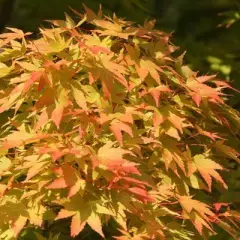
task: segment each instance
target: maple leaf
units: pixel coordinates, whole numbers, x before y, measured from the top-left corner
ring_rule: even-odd
[[[3,148],[7,149],[15,147],[22,145],[28,144],[32,143],[37,142],[41,139],[43,139],[47,137],[49,135],[45,134],[40,134],[30,133],[23,131],[14,131],[5,138],[4,139],[2,142]]]
[[[199,107],[202,100],[202,98],[208,98],[216,102],[217,103],[223,103],[223,100],[219,97],[224,94],[222,94],[219,90],[221,89],[216,89],[209,86],[196,80],[192,79],[188,79],[186,85],[189,89],[193,91],[191,94],[193,99],[197,105]]]
[[[227,207],[230,205],[227,203],[214,203],[213,205],[216,211],[217,211],[218,213],[222,206],[223,207]]]
[[[141,174],[138,169],[138,167],[137,169],[138,164],[133,162],[126,162],[116,168],[113,164],[110,168],[113,171],[117,171],[120,175],[120,173],[124,175],[127,173],[128,174],[132,174],[141,175]]]
[[[226,81],[218,80],[213,80],[215,81],[211,81],[216,84],[217,87],[228,88],[233,90],[239,93],[240,93],[240,91],[239,90],[234,88],[227,83]]]
[[[68,97],[68,93],[69,91],[62,89],[61,90],[59,94],[59,97],[57,101],[55,101],[55,107],[51,115],[51,118],[53,122],[54,122],[58,129],[60,126],[60,125],[63,115],[64,111],[67,106],[69,106],[70,102]]]
[[[159,105],[159,99],[162,91],[163,92],[172,92],[172,90],[171,90],[166,86],[157,86],[159,87],[149,89],[149,94],[151,94],[155,101],[157,108]]]
[[[80,90],[76,88],[73,88],[73,95],[76,102],[83,110],[87,110],[88,109],[87,104],[86,98],[83,92]]]
[[[146,77],[147,77],[149,73],[154,80],[155,80],[158,85],[160,85],[160,76],[158,72],[160,72],[162,71],[160,67],[157,66],[154,62],[147,58],[142,58],[139,63],[139,65],[137,61],[136,66],[136,70],[138,74],[142,81],[144,81]]]
[[[98,92],[93,86],[89,85],[82,85],[81,88],[85,96],[86,101],[85,99],[85,101],[89,103],[95,103],[100,97],[99,93]]]
[[[178,140],[178,142],[181,138],[179,135],[179,134],[176,128],[172,127],[170,123],[168,124],[165,123],[163,126],[164,126],[163,129],[163,130],[165,133],[166,134]]]
[[[119,21],[115,15],[113,19],[113,20],[108,18],[108,19],[105,20],[101,19],[96,19],[93,21],[93,25],[94,24],[100,28],[99,30],[94,30],[94,32],[96,32],[103,36],[114,36],[119,38],[128,39],[129,36],[134,35],[137,31],[134,29],[129,28],[123,29],[123,27],[125,27],[127,23],[128,22],[123,21]]]
[[[44,106],[48,106],[54,103],[54,93],[53,89],[49,88],[47,88],[44,92],[39,98],[36,103],[34,107],[36,109],[40,109],[44,107]]]
[[[180,196],[179,198],[179,202],[185,211],[187,215],[193,223],[196,228],[201,235],[202,233],[203,226],[207,227],[209,230],[213,232],[212,228],[210,224],[210,218],[208,217],[212,217],[215,215],[214,214],[210,209],[208,205],[197,200],[192,199],[192,197],[190,196]]]
[[[25,82],[23,92],[22,90],[22,94],[24,94],[29,91],[30,87],[36,82],[38,82],[38,90],[39,92],[47,85],[51,87],[52,87],[52,84],[47,75],[46,72],[42,71],[37,71],[36,69],[31,73],[31,77]],[[22,61],[21,64],[23,64]]]
[[[91,213],[87,220],[88,225],[96,232],[102,237],[104,238],[104,233],[103,235],[101,220],[97,214],[93,212],[91,212]]]
[[[174,113],[173,112],[169,112],[167,119],[183,134],[183,123],[185,119],[181,117],[180,117]]]
[[[34,129],[36,130],[34,131],[37,131],[47,123],[49,119],[48,113],[46,108],[44,108],[39,116],[39,117]]]
[[[100,4],[99,10],[97,14],[93,12],[94,11],[89,8],[84,4],[83,3],[83,7],[84,7],[87,18],[87,21],[91,22],[93,20],[99,18],[101,18],[102,14],[101,6]],[[74,10],[74,14],[75,13],[80,16],[82,16],[82,15],[78,13]]]
[[[108,142],[102,147],[98,150],[98,154],[97,154],[99,161],[99,163],[105,165],[109,167],[118,166],[128,161],[123,158],[123,156],[126,154],[133,154],[129,151],[127,150],[125,150],[119,147],[117,148],[112,147],[113,145],[113,143],[112,142]]]
[[[78,196],[74,196],[69,202],[64,204],[64,209],[60,210],[56,218],[56,220],[65,218],[72,217],[71,226],[71,236],[74,237],[78,235],[83,229],[85,227],[86,223],[96,232],[103,237],[104,237],[104,235],[102,231],[102,226],[100,218],[97,213],[91,210],[91,209],[90,205],[84,203],[82,199]],[[84,208],[79,208],[82,206]]]
[[[174,140],[168,139],[164,139],[164,144],[162,150],[162,157],[164,161],[165,165],[167,169],[170,167],[172,168],[174,172],[178,175],[178,173],[177,169],[174,163],[176,163],[179,168],[184,172],[182,173],[186,173],[185,165],[184,164],[183,160],[183,156],[177,145],[179,144]],[[174,165],[172,165],[173,163]]]
[[[127,133],[132,137],[133,137],[133,133],[131,128],[128,124],[118,121],[113,121],[111,124],[110,128],[120,145],[121,146],[123,145],[122,138],[122,131]]]
[[[70,165],[66,164],[62,165],[58,172],[60,173],[60,177],[55,179],[55,180],[46,187],[49,189],[58,189],[65,188],[69,187],[69,191],[68,196],[70,198],[74,196],[80,189],[83,185],[84,180],[81,180],[77,174],[77,173]]]
[[[224,144],[224,141],[220,140],[222,141],[216,141],[213,146],[215,148],[221,153],[222,153],[227,156],[233,159],[239,163],[240,163],[239,157],[240,155],[240,153],[238,152],[233,148]]]
[[[33,201],[32,204],[29,204],[28,212],[29,216],[29,219],[30,223],[40,227],[42,226],[44,213],[46,212],[46,208],[39,203],[37,199],[36,201]]]
[[[29,32],[25,33],[21,30],[14,28],[6,28],[12,32],[10,33],[4,33],[0,34],[0,38],[3,39],[4,39],[3,42],[0,43],[0,46],[3,46],[7,44],[11,41],[15,39],[22,39],[26,36],[33,34]]]
[[[99,74],[102,82],[103,87],[103,91],[105,92],[106,97],[110,97],[113,86],[113,75],[115,80],[116,80],[125,87],[128,88],[128,84],[126,79],[125,79],[124,75],[128,74],[128,69],[123,66],[112,61],[111,62],[112,55],[103,55],[105,56],[101,58],[101,62],[100,62],[103,67],[100,72]]]
[[[74,237],[78,235],[84,228],[86,224],[86,221],[82,221],[81,223],[80,214],[81,213],[77,213],[72,217],[71,226],[71,236]]]
[[[216,134],[218,133],[214,133],[206,131],[202,129],[198,126],[195,126],[197,130],[199,133],[200,134],[208,137],[213,140],[219,139],[223,139],[221,137]]]
[[[129,187],[128,191],[136,195],[141,201],[145,202],[150,201],[150,202],[154,202],[154,198],[151,196],[149,194],[144,188],[134,187],[130,188]]]
[[[14,235],[17,236],[18,236],[20,232],[23,228],[25,225],[27,221],[27,217],[23,216],[19,216],[18,218],[14,223],[12,228],[14,232]]]
[[[52,113],[51,118],[53,122],[54,122],[58,129],[60,126],[60,125],[62,118],[64,110],[64,108],[61,104],[57,103],[56,102],[56,106]]]
[[[28,72],[33,72],[38,70],[38,67],[33,64],[29,62],[22,62],[18,61],[17,64],[23,68],[25,70],[30,71]]]
[[[203,83],[213,79],[217,76],[214,74],[215,75],[210,75],[200,76],[196,78],[197,81]]]
[[[198,170],[201,175],[206,182],[210,191],[211,191],[212,183],[212,178],[213,178],[220,182],[225,187],[223,188],[227,188],[227,186],[226,184],[220,175],[216,170],[223,170],[223,167],[209,158],[210,157],[209,155],[199,154],[200,155],[195,155],[193,158],[193,162],[188,162],[188,174],[190,175],[196,171]]]

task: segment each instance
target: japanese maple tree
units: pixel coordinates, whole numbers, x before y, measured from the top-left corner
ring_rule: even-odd
[[[227,98],[223,90],[231,87],[225,82],[220,80],[215,76],[201,76],[183,64],[183,55],[177,57],[172,54],[177,48],[169,41],[170,36],[164,32],[154,29],[154,21],[147,21],[141,27],[118,17],[102,17],[101,8],[97,15],[85,6],[85,13],[81,14],[73,10],[79,19],[78,23],[66,15],[66,21],[51,21],[52,28],[41,28],[39,38],[32,40],[30,34],[14,28],[0,35],[0,76],[1,80],[0,99],[0,239],[23,239],[29,228],[36,234],[36,239],[66,239],[67,235],[81,239],[86,232],[95,232],[93,239],[141,240],[146,239],[208,239],[222,228],[236,239],[240,238],[240,214],[239,207],[235,200],[225,201],[222,196],[227,191],[231,176],[238,167],[240,161],[238,150],[239,146],[240,114],[225,103]],[[62,222],[67,226],[65,235],[63,236]],[[91,26],[91,30],[82,27],[86,23]]]

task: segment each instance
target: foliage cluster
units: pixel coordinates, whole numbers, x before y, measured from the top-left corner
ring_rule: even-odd
[[[104,14],[109,15],[114,11],[118,16],[125,17],[132,21],[142,24],[144,19],[149,16],[156,18],[157,22],[156,26],[168,32],[174,31],[174,42],[183,49],[188,49],[185,58],[186,63],[190,65],[192,69],[199,70],[202,74],[218,72],[219,77],[230,81],[235,88],[240,88],[239,80],[240,76],[239,47],[240,35],[239,31],[240,27],[239,14],[239,0],[222,0],[214,1],[202,0],[200,1],[184,0],[100,0],[104,10]],[[64,12],[71,6],[76,9],[80,8],[83,1],[79,0],[51,0],[46,4],[39,0],[0,0],[0,11],[1,15],[0,24],[0,32],[5,25],[22,29],[26,31],[35,31],[44,19],[64,19]],[[239,110],[240,102],[239,94],[232,94],[228,101],[230,105]],[[88,0],[87,3],[91,9],[98,9],[99,0]],[[221,22],[226,18],[226,24],[234,23],[231,28],[217,27]],[[221,12],[224,16],[218,16]]]
[[[69,236],[83,239],[96,232],[90,239],[113,238],[120,240],[131,239],[208,239],[222,228],[235,239],[239,239],[240,216],[238,203],[232,197],[226,201],[223,197],[229,183],[233,178],[232,161],[239,163],[239,146],[240,114],[225,103],[226,97],[223,90],[231,87],[225,82],[217,79],[215,75],[201,76],[183,64],[183,56],[172,57],[176,47],[171,44],[169,35],[154,28],[155,21],[146,21],[143,26],[136,26],[131,22],[115,17],[102,17],[101,8],[97,14],[85,6],[86,13],[81,14],[73,10],[80,19],[76,24],[71,17],[66,16],[66,21],[51,21],[54,27],[40,29],[41,36],[35,40],[28,39],[30,34],[11,27],[10,32],[1,34],[0,73],[1,82],[0,99],[0,116],[1,120],[0,139],[0,215],[0,239],[33,238],[28,236],[30,229],[35,229],[36,239],[65,239]],[[84,22],[93,30],[81,28]]]

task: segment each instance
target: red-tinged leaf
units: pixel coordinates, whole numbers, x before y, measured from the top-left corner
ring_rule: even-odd
[[[93,72],[90,72],[88,73],[89,77],[89,82],[91,85],[96,81],[96,77],[95,79],[92,73]]]
[[[104,95],[105,98],[107,99],[111,99],[111,95],[113,87],[113,85],[112,78],[111,80],[108,75],[108,78],[107,76],[105,77],[101,77],[102,83],[102,87]]]
[[[148,74],[148,69],[142,68],[136,66],[136,70],[141,80],[144,81]]]
[[[36,132],[37,131],[47,123],[49,119],[48,114],[46,109],[44,109],[40,115],[37,123],[35,127]]]
[[[138,166],[138,164],[131,162],[126,162],[122,164],[119,170],[120,171],[124,172],[125,173],[132,174],[141,175],[141,174],[136,166]]]
[[[69,186],[74,187],[74,186],[77,182],[78,179],[77,178],[75,174],[75,172],[71,165],[67,164],[63,164],[60,169],[62,170],[58,173],[63,176],[61,177],[56,179],[47,187],[50,189],[52,189],[65,188]]]
[[[150,197],[148,193],[145,189],[137,187],[131,187],[133,188],[129,188],[128,191],[138,196],[142,199],[149,201],[152,201],[153,199],[154,198]]]
[[[55,108],[52,113],[51,118],[53,122],[54,122],[58,129],[60,126],[60,124],[63,116],[64,108],[61,104],[57,103]]]
[[[45,106],[48,106],[54,103],[54,93],[53,89],[49,88],[48,88],[38,100],[35,105],[36,110],[37,109],[40,109]]]
[[[192,98],[198,107],[199,107],[202,100],[202,98],[200,94],[192,94]]]
[[[149,21],[144,21],[144,28],[149,29],[147,30],[152,30],[154,27],[156,23],[156,20],[154,19]]]
[[[52,158],[54,162],[60,158],[65,155],[70,151],[66,150],[55,150],[57,151],[52,151],[51,154]]]
[[[80,189],[83,185],[83,180],[82,180],[76,175],[75,171],[70,165],[66,164],[63,165],[63,166],[59,168],[55,171],[58,175],[63,176],[54,180],[47,188],[50,189],[56,189],[69,188],[68,197],[69,198],[73,197]]]
[[[151,76],[154,80],[155,80],[158,85],[160,85],[160,76],[158,72],[158,71],[162,71],[161,70],[153,61],[148,58],[145,58],[140,60],[140,67],[138,70],[136,65],[136,70],[138,73],[142,81],[144,81],[148,74],[149,72]]]
[[[168,118],[169,121],[183,134],[182,121],[183,123],[184,119],[175,114],[171,112],[170,111]]]
[[[80,17],[81,19],[83,16],[84,15],[80,13],[76,10],[70,6],[69,7],[69,8],[75,15]]]
[[[165,121],[165,117],[157,110],[155,112],[154,110],[153,117],[153,123],[154,127],[156,127],[160,125]]]
[[[49,60],[46,60],[44,64],[44,67],[47,69],[51,69],[55,70],[60,71],[62,67],[67,66],[67,63],[69,63],[65,60],[63,59],[57,62],[53,62]]]
[[[159,100],[161,92],[172,92],[172,90],[171,90],[166,86],[162,86],[164,85],[160,86],[159,86],[155,88],[150,88],[149,92],[148,90],[149,94],[151,94],[155,101],[157,108],[159,105]]]
[[[11,96],[12,95],[16,93],[22,92],[24,87],[24,83],[22,83],[18,85],[14,88],[13,89],[11,92]]]
[[[200,218],[199,217],[197,214],[193,214],[195,217],[193,221],[192,220],[193,224],[199,233],[201,236],[202,234],[203,228],[202,219]]]
[[[122,65],[114,63],[115,62],[111,61],[111,56],[110,54],[108,58],[106,54],[101,60],[102,64],[104,67],[103,71],[101,71],[101,79],[103,84],[104,82],[106,89],[107,87],[110,92],[113,87],[109,84],[113,83],[113,78],[115,79],[125,87],[128,88],[128,84],[127,81],[123,75],[128,73],[127,69]]]
[[[216,81],[211,81],[215,83],[217,87],[228,88],[233,90],[239,93],[240,93],[240,91],[238,89],[234,88],[225,81],[219,80],[214,80]]]
[[[104,238],[104,234],[103,234],[101,221],[98,215],[93,212],[92,212],[88,219],[87,220],[88,225],[96,232],[102,237]]]
[[[159,143],[160,142],[154,139],[155,138],[141,137],[141,139],[143,142],[143,144],[155,143]]]
[[[43,73],[41,72],[33,72],[31,75],[31,76],[26,82],[24,85],[23,94],[24,94],[29,91],[30,87],[36,82],[39,81]]]
[[[0,38],[5,40],[1,41],[0,46],[3,46],[7,44],[11,41],[15,39],[22,39],[26,36],[31,35],[31,33],[29,32],[25,33],[21,30],[15,28],[11,28],[7,27],[11,32],[12,33],[4,33],[0,34]]]
[[[68,187],[68,185],[65,180],[64,177],[60,177],[62,178],[55,179],[52,183],[47,186],[48,189],[60,189]]]
[[[84,228],[86,224],[86,221],[81,222],[80,215],[81,214],[77,213],[72,217],[71,226],[71,237],[76,237]]]
[[[202,102],[198,99],[206,98],[210,100],[208,101],[213,101],[217,103],[223,103],[223,100],[219,97],[222,95],[223,95],[217,88],[213,88],[203,83],[198,82],[200,81],[190,79],[192,80],[187,81],[186,85],[189,89],[193,91],[190,94],[195,102],[199,107],[200,102]]]
[[[27,217],[21,216],[18,217],[18,218],[14,223],[12,228],[14,232],[14,236],[15,234],[16,238],[21,231],[25,225],[27,221]]]
[[[157,107],[159,106],[160,91],[156,90],[157,89],[152,89],[150,92],[150,93],[154,99]]]
[[[199,134],[206,136],[213,140],[220,139],[224,139],[222,138],[221,137],[216,134],[218,133],[214,133],[202,130],[200,127],[196,126],[197,131],[198,129]]]
[[[101,46],[90,46],[89,48],[94,54],[103,53],[110,54],[111,52],[109,49]]]
[[[48,78],[47,74],[46,73],[42,73],[42,77],[41,75],[39,82],[38,89],[39,92],[42,91],[45,86],[46,85],[50,85],[52,88],[52,85],[49,79]]]
[[[127,182],[130,183],[142,186],[146,185],[144,186],[150,186],[148,183],[143,181],[139,180],[129,177],[123,177],[122,179]]]
[[[61,209],[58,214],[56,218],[54,219],[57,220],[67,218],[68,218],[72,216],[77,212],[73,211],[70,211],[65,209]]]
[[[214,203],[213,205],[216,211],[217,211],[218,213],[222,206],[223,207],[228,207],[229,205],[229,203]]]
[[[8,149],[19,146],[32,143],[37,142],[40,140],[45,138],[49,136],[46,134],[31,134],[26,132],[16,131],[11,134],[8,135],[4,140],[2,144],[3,146],[3,148]]]
[[[200,213],[205,215],[214,216],[214,214],[210,209],[210,207],[206,204],[197,200],[191,198],[193,197],[190,196],[180,196],[179,199],[179,201],[183,208],[189,213],[191,213],[193,209]]]
[[[125,123],[121,122],[115,122],[115,121],[111,124],[110,128],[120,145],[121,146],[123,145],[122,140],[122,131],[128,133],[132,138],[133,136],[133,135],[131,127]]]
[[[206,75],[204,76],[197,77],[197,81],[201,82],[202,83],[203,83],[212,79],[216,77],[216,75],[208,75],[210,76]]]
[[[104,146],[100,148],[98,152],[98,156],[100,163],[101,163],[108,166],[119,165],[120,165],[127,161],[123,158],[123,155],[127,154],[131,154],[131,152],[120,148],[114,148],[112,147],[113,143],[111,142],[109,142],[104,145]]]

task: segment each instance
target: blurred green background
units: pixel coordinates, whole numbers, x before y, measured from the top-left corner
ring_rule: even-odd
[[[0,31],[4,31],[4,27],[8,26],[20,28],[26,31],[37,31],[38,27],[44,24],[45,19],[64,19],[64,12],[70,13],[68,5],[80,11],[82,10],[82,3],[84,3],[90,8],[97,10],[101,2],[105,14],[110,16],[114,12],[120,16],[141,24],[147,18],[155,18],[157,21],[157,27],[168,32],[174,31],[173,40],[174,44],[180,46],[180,53],[187,49],[186,61],[194,70],[198,70],[203,74],[217,72],[219,77],[223,78],[231,82],[236,88],[240,89],[240,20],[240,0],[141,0],[40,0],[0,0]],[[236,94],[230,97],[229,103],[235,108],[240,109],[240,96]],[[226,26],[218,27],[222,22],[229,23],[233,23],[230,27],[226,28]]]

